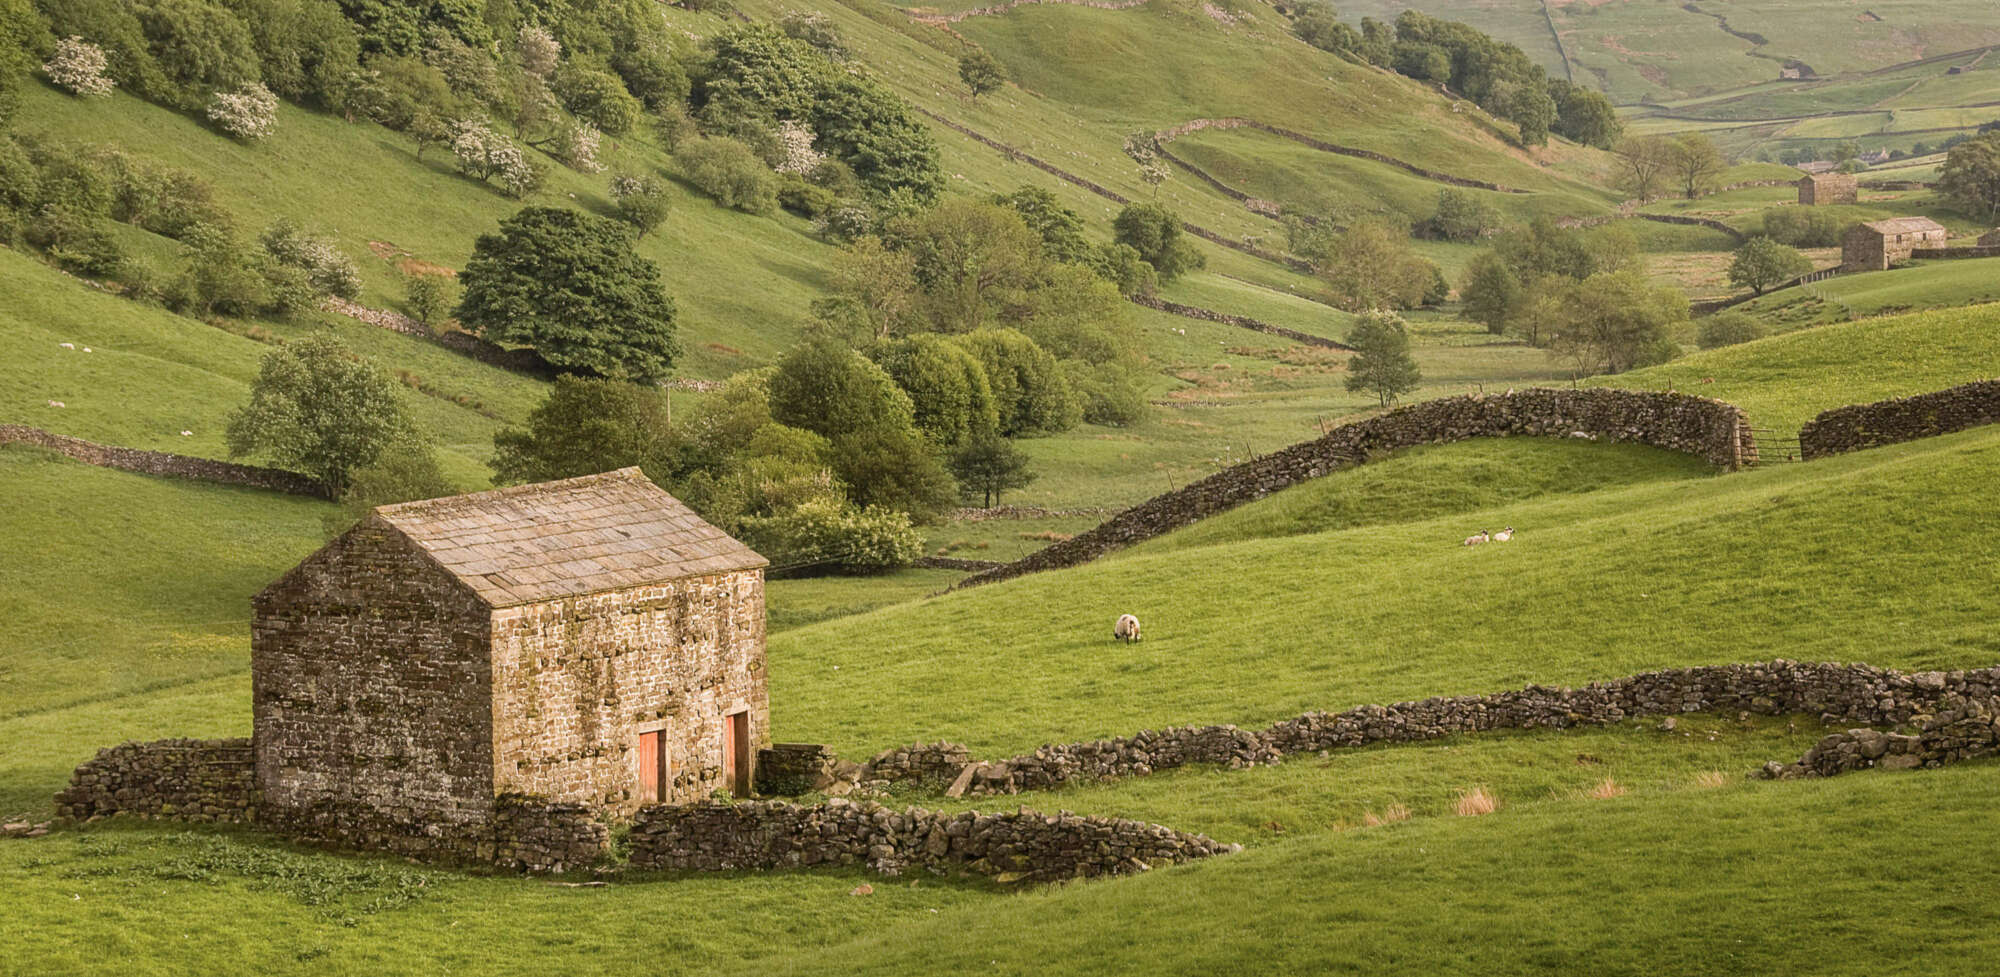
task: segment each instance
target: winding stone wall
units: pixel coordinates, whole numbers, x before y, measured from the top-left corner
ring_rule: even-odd
[[[325,305],[330,310],[368,324],[425,340],[488,364],[542,379],[553,379],[561,372],[532,348],[509,349],[469,333],[458,331],[436,332],[417,320],[390,310],[374,309],[336,297],[330,297]]]
[[[1420,402],[1334,429],[1328,434],[1230,468],[1121,512],[1096,528],[1004,566],[971,577],[953,586],[973,586],[1041,571],[1079,565],[1112,550],[1153,538],[1309,479],[1365,462],[1374,456],[1422,444],[1447,443],[1478,437],[1525,436],[1577,437],[1636,442],[1700,457],[1730,471],[1756,464],[1756,450],[1746,417],[1739,408],[1721,401],[1682,394],[1604,389],[1557,390],[1536,388],[1499,395],[1471,395]]]
[[[1220,118],[1216,119],[1198,119],[1154,133],[1155,140],[1162,144],[1196,131],[1211,129],[1250,128],[1293,141],[1320,151],[1383,163],[1435,182],[1506,193],[1523,194],[1531,192],[1486,181],[1456,176],[1420,167],[1402,160],[1372,151],[1330,143],[1290,130],[1245,118]]]
[[[903,811],[835,799],[821,805],[803,806],[778,801],[648,808],[640,812],[630,835],[632,868],[658,870],[711,871],[865,865],[893,877],[908,868],[959,866],[1007,880],[1047,881],[1140,873],[1157,864],[1181,862],[1240,850],[1200,835],[1137,821],[1026,811],[996,814],[965,812],[951,814],[912,808]]]
[[[1966,671],[1907,673],[1860,664],[1773,662],[1661,670],[1574,688],[1535,686],[1493,694],[1435,697],[1418,701],[1356,707],[1337,713],[1311,712],[1257,731],[1228,726],[1177,727],[1106,740],[1044,746],[1033,753],[985,763],[967,760],[950,782],[952,795],[1008,794],[1081,782],[1139,776],[1190,764],[1212,764],[1237,769],[1280,762],[1284,756],[1389,743],[1406,743],[1501,729],[1566,728],[1609,724],[1635,718],[1693,712],[1746,711],[1767,715],[1810,714],[1828,723],[1892,726],[1935,715],[1937,724],[1965,719],[1965,702],[1990,702],[2000,685],[2000,667]],[[864,767],[862,778],[892,782],[913,779],[935,786],[947,779],[943,770],[968,755],[961,745],[938,742],[888,751]],[[1936,742],[1938,750],[1991,750],[1988,732],[1967,739],[1967,728],[1954,726]]]
[[[1136,304],[1178,316],[1230,325],[1291,340],[1298,343],[1323,348],[1352,351],[1353,347],[1330,339],[1267,323],[1251,318],[1168,301],[1153,296],[1135,295],[1128,298]]]
[[[1837,454],[1937,436],[1989,424],[2000,423],[2000,380],[1984,380],[1925,394],[1837,408],[1822,413],[1802,427],[1800,434],[1801,457],[1808,461]]]
[[[95,466],[151,475],[264,489],[323,499],[331,496],[321,483],[303,474],[279,469],[257,467],[177,454],[101,444],[24,425],[0,424],[0,443],[26,444],[56,451],[78,461]]]

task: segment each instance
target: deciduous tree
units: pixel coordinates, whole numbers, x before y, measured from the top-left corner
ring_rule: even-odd
[[[1812,269],[1810,261],[1793,248],[1762,236],[1751,239],[1737,249],[1728,272],[1729,281],[1735,285],[1752,288],[1754,294],[1761,295],[1766,289],[1804,275]]]
[[[258,455],[316,479],[337,497],[347,490],[353,473],[374,463],[391,444],[414,437],[414,428],[396,392],[396,384],[386,373],[329,336],[311,336],[283,345],[265,356],[248,403],[231,414],[225,435],[231,456]]]
[[[1388,406],[1400,395],[1416,389],[1421,379],[1420,371],[1410,352],[1410,340],[1406,326],[1401,317],[1391,312],[1371,311],[1361,315],[1345,340],[1358,351],[1348,363],[1347,389],[1356,392],[1368,392],[1377,395],[1382,406]]]

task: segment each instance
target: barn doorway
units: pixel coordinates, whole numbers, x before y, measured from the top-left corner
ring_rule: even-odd
[[[639,788],[639,798],[644,804],[668,801],[667,791],[671,781],[667,772],[668,762],[663,730],[639,733],[637,757]]]
[[[745,711],[731,714],[725,717],[722,733],[723,743],[723,785],[737,798],[751,797],[753,754],[750,746],[749,713]]]

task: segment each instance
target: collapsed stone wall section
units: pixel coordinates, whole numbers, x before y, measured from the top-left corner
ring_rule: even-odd
[[[303,474],[284,470],[245,465],[171,453],[102,444],[51,432],[27,425],[0,424],[0,444],[24,444],[56,451],[75,460],[95,466],[150,475],[264,489],[322,499],[331,497],[324,484]]]
[[[1802,427],[1800,434],[1801,457],[1808,461],[1842,453],[1933,437],[2000,422],[2000,380],[1984,380],[1923,394],[1837,408],[1822,413]]]
[[[1362,705],[1338,713],[1310,712],[1256,731],[1227,726],[1167,728],[1109,740],[1043,746],[1033,753],[992,762],[966,762],[948,791],[952,796],[1006,794],[1136,776],[1196,763],[1239,769],[1278,763],[1287,755],[1419,741],[1503,729],[1567,728],[1604,725],[1635,718],[1697,712],[1744,711],[1765,715],[1808,714],[1832,725],[1896,726],[1920,720],[1949,729],[1937,737],[1937,756],[1985,755],[1991,747],[1993,708],[1974,713],[1964,703],[1989,703],[2000,686],[2000,667],[1966,671],[1907,673],[1860,664],[1773,662],[1672,669],[1643,673],[1576,688],[1534,685],[1494,694],[1438,697],[1386,705]],[[887,751],[863,767],[862,779],[892,782],[919,777],[933,785],[942,779],[939,769],[969,753],[960,745],[940,742]],[[1977,732],[1977,722],[1986,722],[1989,732]]]
[[[1721,468],[1735,470],[1756,464],[1756,448],[1746,417],[1738,407],[1721,401],[1684,394],[1599,388],[1564,390],[1538,388],[1493,395],[1470,395],[1419,402],[1337,428],[1327,434],[1225,470],[1127,509],[1094,529],[953,585],[965,587],[1086,563],[1104,553],[1150,539],[1312,478],[1366,462],[1373,456],[1423,444],[1448,443],[1476,437],[1529,436],[1575,437],[1641,443],[1700,457]]]
[[[1184,862],[1240,850],[1203,836],[1134,820],[1079,816],[1066,811],[1051,815],[1028,811],[992,814],[976,812],[942,813],[913,807],[900,811],[836,798],[820,805],[803,806],[780,801],[652,807],[640,811],[630,835],[632,868],[668,871],[759,870],[864,865],[893,877],[912,867],[960,867],[1005,880],[1049,881],[1133,874],[1160,864]]]
[[[1833,776],[1871,768],[1891,770],[1940,767],[1951,763],[2000,755],[2000,698],[1947,696],[1935,716],[1917,717],[1916,733],[1901,733],[1862,728],[1833,733],[1817,742],[1799,761],[1788,765],[1771,762],[1754,775],[1761,779],[1790,779]]]

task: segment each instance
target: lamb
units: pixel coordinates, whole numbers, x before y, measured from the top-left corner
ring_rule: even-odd
[[[1492,541],[1505,542],[1510,540],[1514,532],[1513,527],[1509,526],[1501,531],[1492,535]]]
[[[1487,531],[1482,530],[1478,533],[1468,537],[1464,540],[1462,545],[1469,547],[1479,545],[1488,542],[1493,536]]]
[[[1115,640],[1130,643],[1141,640],[1141,628],[1139,620],[1136,616],[1129,614],[1123,614],[1115,622],[1113,635]]]

